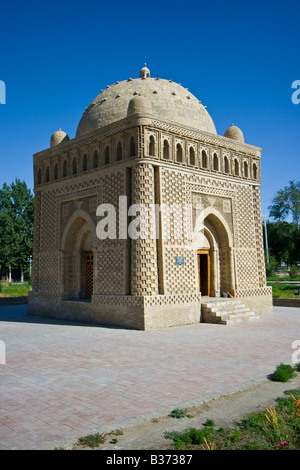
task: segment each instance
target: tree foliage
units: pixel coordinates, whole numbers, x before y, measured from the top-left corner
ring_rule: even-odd
[[[300,213],[300,181],[291,180],[288,185],[278,191],[273,199],[272,204],[269,208],[270,212],[269,215],[276,220],[285,220],[291,214],[293,221],[299,229]]]
[[[289,223],[285,221],[272,222],[268,221],[267,225],[268,243],[270,255],[274,257],[278,265],[285,263],[290,266],[296,264],[300,262],[300,231],[297,226],[293,223]]]
[[[292,180],[288,185],[278,191],[273,199],[272,204],[269,208],[269,214],[271,218],[275,219],[275,222],[268,221],[267,226],[268,242],[270,253],[279,265],[285,263],[290,266],[295,265],[300,262],[300,231],[299,227],[300,215],[300,181]],[[287,216],[292,216],[292,222],[286,222]]]
[[[10,186],[5,183],[0,191],[0,264],[1,268],[18,267],[26,265],[29,256],[32,255],[33,239],[34,198],[33,194],[24,181],[17,179]]]

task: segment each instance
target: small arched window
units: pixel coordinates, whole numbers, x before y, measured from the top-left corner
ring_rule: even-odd
[[[181,144],[178,143],[176,147],[176,158],[177,162],[182,162],[183,154],[183,152]]]
[[[229,163],[228,158],[226,155],[224,158],[224,171],[225,173],[229,173]]]
[[[88,155],[84,154],[82,160],[82,171],[87,171],[87,156]]]
[[[54,180],[57,180],[58,178],[58,165],[59,164],[55,163],[54,170]]]
[[[117,150],[116,159],[117,161],[121,161],[122,159],[122,145],[120,141],[119,141],[117,145]]]
[[[235,176],[239,176],[239,163],[237,159],[235,159],[234,162],[234,172]]]
[[[155,156],[155,140],[153,135],[151,135],[149,141],[149,156]]]
[[[64,160],[63,165],[63,169],[62,173],[63,177],[66,177],[67,175],[67,162],[68,161]]]
[[[253,179],[255,179],[256,181],[257,177],[257,166],[254,162],[253,167]]]
[[[217,154],[215,153],[214,152],[213,161],[213,168],[215,171],[219,171],[219,159]]]
[[[202,155],[201,153],[202,159],[202,160],[201,164],[202,168],[207,168],[207,155],[205,150],[202,150]]]
[[[109,146],[106,146],[104,156],[104,164],[106,165],[110,163],[110,150]]]
[[[130,144],[129,155],[130,157],[134,157],[136,153],[135,144],[135,139],[132,135],[130,138]]]
[[[76,158],[74,158],[72,164],[73,175],[77,174],[77,162]]]
[[[93,168],[97,168],[98,166],[98,151],[96,150],[94,150],[93,155]]]
[[[191,165],[195,165],[195,151],[193,147],[190,147],[189,152],[189,164]]]
[[[165,139],[163,143],[163,158],[165,159],[169,159],[169,144],[168,140]]]
[[[47,167],[45,171],[45,182],[49,182],[49,167]]]
[[[39,169],[37,173],[37,184],[41,184],[41,170]]]
[[[244,165],[244,177],[248,177],[248,164],[245,160]]]

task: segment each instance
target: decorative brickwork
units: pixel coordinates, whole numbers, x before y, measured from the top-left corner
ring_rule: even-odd
[[[35,203],[35,221],[33,263],[33,290],[29,298],[29,312],[33,314],[108,323],[137,328],[160,328],[200,321],[204,280],[209,297],[221,297],[226,290],[256,310],[270,311],[271,291],[266,284],[260,201],[260,148],[244,143],[243,133],[237,128],[229,128],[224,137],[217,135],[211,119],[203,105],[185,89],[169,81],[145,77],[117,84],[99,95],[85,112],[76,137],[71,140],[62,130],[54,134],[50,148],[34,155]],[[109,226],[113,221],[116,237],[98,237],[96,227],[103,221]],[[107,212],[97,214],[97,207],[107,203],[113,210],[109,216]],[[135,209],[140,204],[152,217],[146,221]],[[87,269],[87,252],[93,261]],[[130,237],[133,226],[137,236]],[[145,89],[145,97],[137,90]]]

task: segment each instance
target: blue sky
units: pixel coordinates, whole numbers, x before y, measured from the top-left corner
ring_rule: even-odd
[[[300,80],[299,46],[300,42],[300,4],[299,0],[273,1],[184,1],[123,2],[116,0],[111,2],[93,1],[12,1],[0,6],[1,25],[0,34],[0,79],[6,83],[6,105],[0,105],[0,187],[4,182],[11,183],[17,176],[33,188],[32,154],[50,146],[50,135],[61,127],[73,139],[83,111],[105,86],[131,77],[138,78],[140,69],[146,61],[152,75],[176,81],[186,87],[206,105],[220,136],[233,122],[243,130],[246,142],[262,148],[262,211],[266,213],[275,193],[292,179],[300,180],[299,160],[300,154],[300,106],[291,102],[293,80]]]

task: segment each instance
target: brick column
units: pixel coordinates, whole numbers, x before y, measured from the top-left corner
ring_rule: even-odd
[[[155,232],[155,223],[153,217],[148,217],[149,225],[141,225],[140,230],[140,238],[131,240],[131,294],[143,296],[150,295],[158,295],[157,251],[156,248],[156,239],[152,237]],[[151,164],[140,163],[136,165],[132,170],[132,204],[138,204],[147,209],[149,215],[152,214],[151,204],[155,204],[155,190],[154,169]]]

